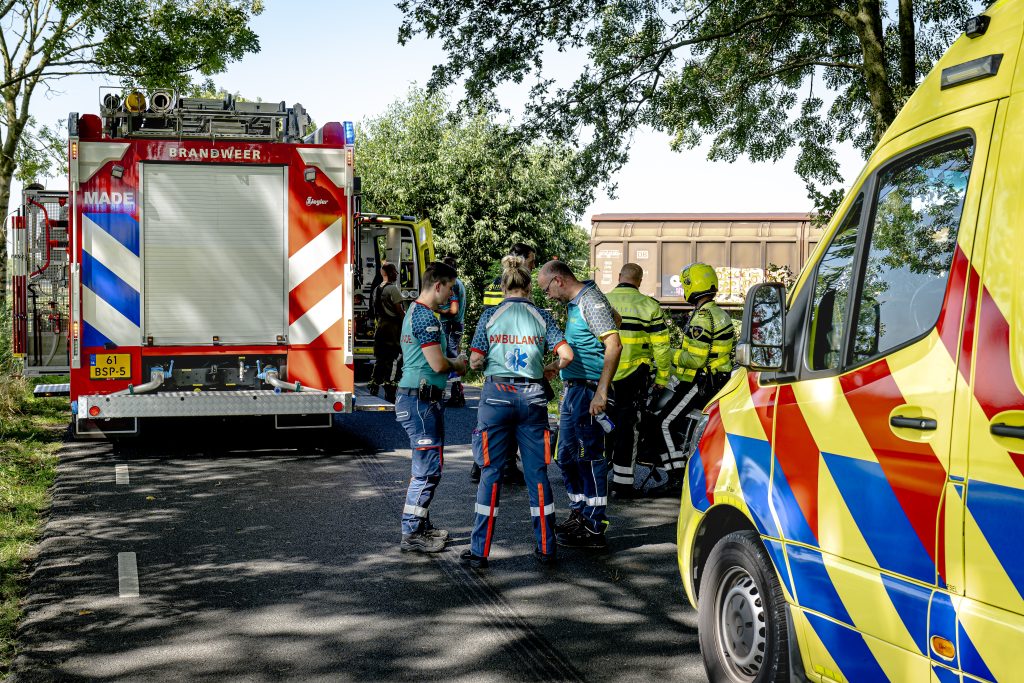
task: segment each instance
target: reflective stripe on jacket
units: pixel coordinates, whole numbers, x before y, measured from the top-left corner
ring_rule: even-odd
[[[672,372],[672,354],[668,330],[660,305],[652,298],[643,294],[632,284],[622,283],[605,295],[621,318],[619,334],[623,346],[617,370],[613,380],[618,381],[630,375],[643,365],[656,365],[657,371],[655,381],[657,385],[666,386]]]
[[[691,315],[683,334],[683,349],[674,350],[672,361],[675,367],[675,374],[683,382],[692,381],[700,370],[706,370],[713,373],[729,373],[732,369],[732,355],[735,342],[734,331],[731,317],[713,301],[709,301],[696,309]]]
[[[501,287],[501,280],[500,277],[492,281],[489,287],[484,290],[482,302],[483,307],[490,307],[499,305],[504,301],[505,297],[504,293]]]

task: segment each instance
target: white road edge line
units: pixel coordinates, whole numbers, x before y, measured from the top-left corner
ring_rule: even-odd
[[[118,566],[119,598],[134,598],[139,597],[139,583],[137,566],[136,553],[132,552],[122,552],[118,554]]]
[[[127,464],[117,464],[115,467],[115,477],[116,485],[129,485],[129,473]]]

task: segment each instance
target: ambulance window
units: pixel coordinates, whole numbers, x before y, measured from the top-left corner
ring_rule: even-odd
[[[401,259],[400,278],[402,287],[408,289],[413,289],[418,287],[418,282],[414,244],[411,235],[411,230],[404,228],[402,232],[403,236],[401,246]]]
[[[844,320],[849,292],[852,285],[853,262],[857,245],[858,229],[861,219],[863,200],[863,194],[856,199],[819,263],[816,273],[808,334],[808,368],[812,370],[837,369],[840,365],[842,344],[845,327]]]
[[[876,208],[858,301],[852,360],[859,363],[886,353],[928,332],[938,319],[957,242],[957,236],[970,173],[973,149],[972,139],[962,139],[893,166],[880,174],[877,185]]]

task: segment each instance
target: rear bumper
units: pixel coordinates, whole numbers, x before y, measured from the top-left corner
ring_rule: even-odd
[[[304,415],[352,413],[354,406],[354,393],[341,391],[280,393],[270,390],[199,392],[168,392],[128,395],[81,395],[72,409],[76,419],[187,417]]]

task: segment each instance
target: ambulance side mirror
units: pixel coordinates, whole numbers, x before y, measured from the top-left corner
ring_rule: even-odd
[[[786,292],[784,284],[773,282],[764,282],[753,286],[747,293],[743,318],[741,336],[736,348],[736,362],[753,370],[764,371],[778,371],[783,369],[785,336],[785,306]]]

